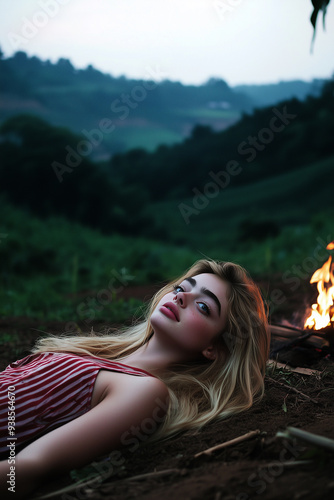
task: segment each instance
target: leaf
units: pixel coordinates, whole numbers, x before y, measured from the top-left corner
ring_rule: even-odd
[[[314,9],[311,16],[310,20],[312,25],[314,29],[311,45],[311,52],[313,51],[313,47],[315,39],[316,29],[316,24],[319,11],[322,10],[323,14],[323,28],[325,31],[325,18],[327,10],[330,0],[312,0],[312,2]]]

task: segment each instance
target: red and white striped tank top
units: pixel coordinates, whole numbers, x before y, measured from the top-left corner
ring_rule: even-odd
[[[137,376],[154,376],[144,370],[101,358],[82,356],[66,353],[51,353],[47,352],[28,356],[9,365],[0,375],[0,460],[8,457],[9,443],[14,442],[17,451],[33,440],[49,431],[74,419],[90,410],[94,384],[98,373],[101,369],[120,372]]]

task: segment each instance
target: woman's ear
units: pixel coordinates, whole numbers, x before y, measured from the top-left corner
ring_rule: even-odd
[[[202,352],[203,356],[208,359],[212,361],[214,361],[217,357],[217,348],[213,346],[209,346],[204,350]]]

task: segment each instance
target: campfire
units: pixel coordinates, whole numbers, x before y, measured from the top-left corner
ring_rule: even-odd
[[[271,359],[282,361],[297,366],[311,365],[316,362],[321,358],[334,359],[334,265],[332,256],[329,256],[328,260],[318,269],[313,274],[310,280],[310,284],[317,284],[318,295],[316,302],[311,307],[310,313],[306,319],[303,328],[301,329],[289,324],[271,324],[272,343],[271,348]],[[334,250],[334,241],[327,245],[326,250]]]
[[[304,329],[320,330],[330,326],[334,327],[334,279],[332,258],[330,255],[328,259],[323,266],[315,271],[311,278],[310,283],[317,283],[318,294],[317,303],[313,304],[311,313],[307,318],[304,325]],[[330,242],[325,249],[330,250],[334,250],[334,242]]]

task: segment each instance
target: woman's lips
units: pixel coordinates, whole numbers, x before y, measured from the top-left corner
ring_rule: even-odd
[[[175,321],[179,322],[179,317],[178,310],[177,306],[173,303],[172,302],[168,302],[160,307],[160,310],[163,314],[172,319]]]

